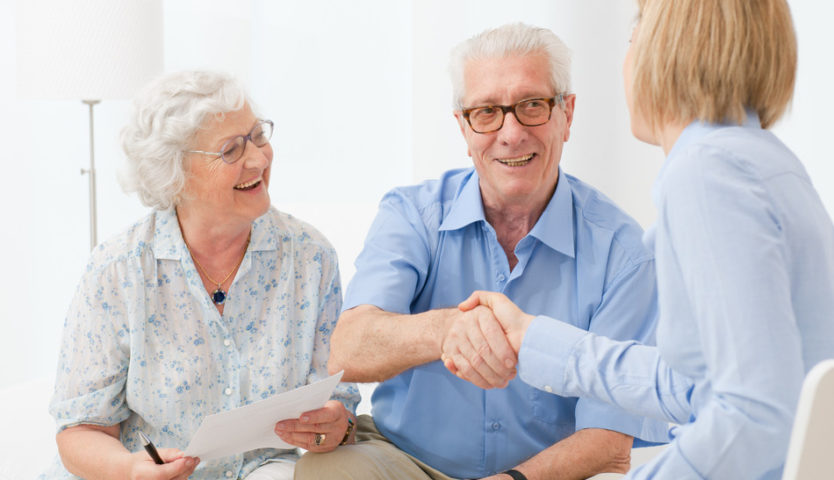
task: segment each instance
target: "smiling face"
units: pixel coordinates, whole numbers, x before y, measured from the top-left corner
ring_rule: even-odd
[[[187,180],[183,200],[177,208],[192,214],[218,222],[249,224],[268,210],[270,203],[268,188],[273,151],[269,143],[260,148],[248,141],[241,159],[231,165],[213,156],[193,153],[187,154],[186,162]],[[227,141],[239,135],[247,135],[258,121],[247,103],[241,110],[227,113],[221,118],[213,116],[208,118],[192,140],[189,149],[219,152]]]
[[[505,114],[503,127],[496,132],[481,134],[473,131],[460,112],[454,112],[468,147],[468,151],[480,178],[480,187],[484,204],[498,208],[511,205],[527,205],[537,208],[546,204],[553,192],[558,178],[558,168],[564,142],[569,139],[575,95],[565,95],[563,104],[554,106],[549,122],[533,127],[521,125],[512,113]],[[558,93],[552,88],[549,63],[545,55],[526,55],[468,61],[464,69],[464,96],[461,102],[465,108],[486,105],[511,105],[525,99],[551,97]]]

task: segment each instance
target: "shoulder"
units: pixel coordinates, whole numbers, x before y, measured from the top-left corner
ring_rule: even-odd
[[[153,256],[154,238],[156,234],[156,219],[160,212],[154,211],[136,222],[123,231],[99,244],[91,253],[86,272],[96,272],[113,267],[114,265],[130,263],[146,256]]]
[[[443,218],[457,199],[464,184],[470,181],[474,181],[473,168],[447,170],[439,178],[429,180],[413,185],[396,187],[385,194],[380,203],[381,208],[393,209],[408,217],[418,218],[427,225],[439,226]]]
[[[323,255],[322,261],[336,261],[336,252],[329,240],[317,229],[310,224],[288,213],[280,211],[274,207],[270,207],[269,211],[257,220],[264,228],[268,229],[268,234],[280,245],[290,243],[298,251],[308,252],[314,256]]]
[[[691,143],[668,159],[662,175],[661,198],[673,198],[680,196],[695,198],[723,190],[744,191],[755,190],[769,178],[785,175],[796,175],[808,181],[806,172],[797,158],[777,137],[767,130],[738,127],[728,127],[717,129]]]
[[[577,232],[577,249],[582,247],[580,241],[584,236],[589,237],[596,243],[597,238],[611,238],[610,247],[622,250],[631,264],[653,259],[653,255],[644,245],[642,240],[643,230],[640,225],[609,198],[595,188],[573,176],[562,173],[571,187]]]

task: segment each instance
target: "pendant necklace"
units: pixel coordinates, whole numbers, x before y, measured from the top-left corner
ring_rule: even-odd
[[[197,259],[195,255],[191,255],[193,260],[210,282],[216,284],[217,288],[212,293],[211,297],[213,302],[218,306],[223,304],[227,297],[227,291],[223,290],[222,285],[237,269],[240,266],[248,248],[249,242],[251,238],[251,231],[247,240],[243,255],[241,257],[234,268],[224,277],[222,281],[218,282],[211,277],[206,270]],[[186,246],[188,247],[187,241]]]

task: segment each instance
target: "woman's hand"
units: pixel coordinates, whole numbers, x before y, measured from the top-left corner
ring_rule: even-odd
[[[341,402],[334,400],[330,400],[322,408],[303,413],[300,418],[278,422],[275,427],[275,432],[283,441],[310,451],[320,453],[332,451],[341,443],[348,427],[348,418],[355,422],[351,415],[345,408]],[[317,433],[320,439],[318,446],[316,442]],[[347,440],[352,443],[353,438]]]
[[[177,449],[171,449],[163,448],[157,450],[165,464],[161,465],[157,465],[146,452],[141,451],[130,454],[130,480],[186,480],[192,474],[199,463],[199,458],[191,457],[185,457],[181,451]]]
[[[480,305],[489,308],[500,323],[509,342],[516,355],[517,355],[521,347],[525,333],[530,324],[535,317],[524,312],[502,293],[483,291],[475,291],[465,300],[459,304],[458,308],[462,311],[468,311]]]
[[[165,464],[157,465],[144,450],[130,453],[120,441],[120,425],[101,426],[82,424],[65,429],[56,435],[56,440],[62,462],[69,472],[83,478],[107,478],[137,480],[186,480],[194,471],[200,460],[194,457],[187,457],[178,449],[163,448],[158,451]]]

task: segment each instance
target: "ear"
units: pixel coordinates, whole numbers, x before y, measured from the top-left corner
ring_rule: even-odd
[[[467,145],[467,156],[472,157],[471,152],[469,148],[469,143],[466,137],[466,133],[465,122],[461,111],[454,111],[453,114],[458,124],[461,133]]]
[[[563,141],[567,142],[570,136],[570,126],[571,128],[574,112],[576,94],[571,94],[564,97],[564,103],[563,110],[566,117],[566,121],[565,130]]]

